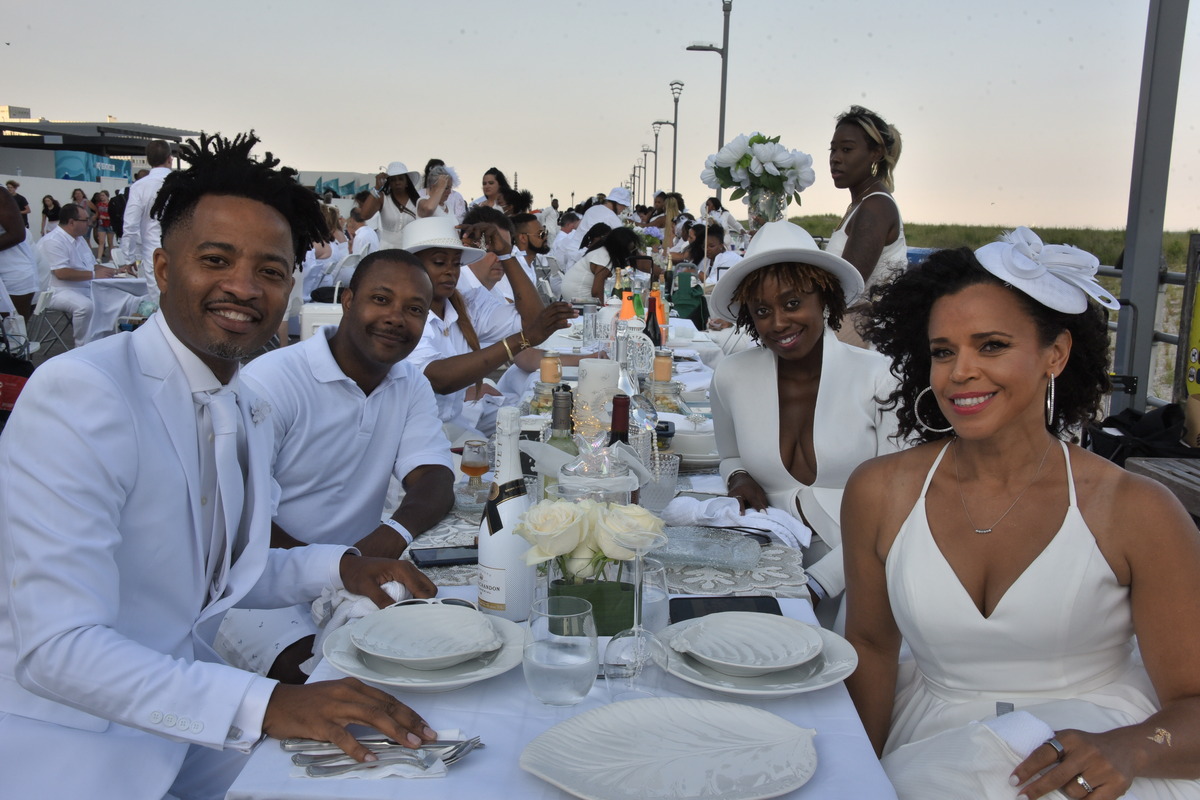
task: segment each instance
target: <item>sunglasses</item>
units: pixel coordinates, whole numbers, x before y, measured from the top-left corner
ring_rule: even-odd
[[[456,606],[469,608],[478,611],[478,607],[469,601],[458,598],[411,598],[394,603],[389,607],[396,607],[431,604],[441,604],[449,606]]]

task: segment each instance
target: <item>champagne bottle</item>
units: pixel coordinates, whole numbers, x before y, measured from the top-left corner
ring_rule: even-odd
[[[531,505],[519,459],[520,414],[517,408],[509,406],[500,409],[497,415],[496,434],[495,481],[484,511],[478,538],[479,559],[478,602],[481,610],[515,621],[527,620],[534,597],[536,568],[525,563],[524,555],[530,544],[513,532],[518,519]]]
[[[663,343],[658,311],[658,302],[656,297],[652,295],[649,299],[649,303],[645,319],[646,320],[643,332],[650,340],[656,349],[661,347]]]

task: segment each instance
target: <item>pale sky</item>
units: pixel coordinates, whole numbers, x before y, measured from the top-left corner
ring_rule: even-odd
[[[722,17],[720,0],[482,2],[478,0],[351,2],[216,0],[187,4],[117,0],[46,4],[5,0],[0,73],[0,103],[30,107],[36,117],[93,121],[106,118],[230,134],[252,127],[284,163],[308,171],[373,171],[395,159],[419,170],[431,156],[457,167],[468,201],[478,195],[482,172],[495,165],[534,193],[536,205],[604,191],[628,179],[644,145],[655,145],[650,123],[674,115],[669,81],[681,79],[677,187],[694,210],[710,192],[698,179],[705,157],[717,149],[720,57],[683,49],[694,41],[721,43]],[[734,0],[731,18],[726,139],[758,129],[814,156],[818,180],[788,213],[842,213],[850,198],[829,179],[826,154],[836,115],[855,102],[868,106],[897,126],[904,137],[895,190],[904,219],[915,222],[1112,228],[1125,226],[1147,0],[910,0]],[[1192,3],[1182,67],[1165,223],[1170,231],[1200,228],[1200,13]],[[668,125],[658,138],[658,187],[671,188],[671,132]]]

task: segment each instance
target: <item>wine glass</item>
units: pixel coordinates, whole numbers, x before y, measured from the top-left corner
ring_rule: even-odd
[[[666,543],[668,538],[662,532],[646,531],[629,531],[611,534],[617,544],[634,552],[634,586],[633,627],[615,634],[604,650],[604,672],[611,699],[618,700],[657,696],[659,682],[663,679],[662,669],[667,659],[666,648],[654,634],[645,628],[642,622],[643,560],[646,553]]]
[[[482,502],[487,488],[480,479],[489,469],[487,453],[487,442],[482,440],[469,440],[464,443],[460,469],[469,479],[465,489],[465,494],[475,502]]]

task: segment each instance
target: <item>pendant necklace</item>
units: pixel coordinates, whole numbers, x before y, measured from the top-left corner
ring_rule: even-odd
[[[977,528],[967,508],[962,489],[956,450],[955,454],[955,475],[963,511],[974,532],[981,535],[990,534],[999,523],[1012,511],[1023,496],[1036,481],[1042,471],[1050,449],[1054,442],[1053,438],[1044,452],[1040,463],[1033,477],[1029,483],[1017,496],[1012,503],[992,525],[983,529]]]

